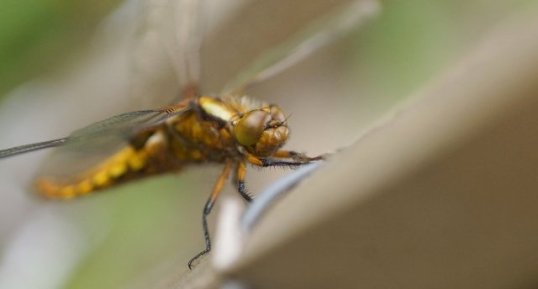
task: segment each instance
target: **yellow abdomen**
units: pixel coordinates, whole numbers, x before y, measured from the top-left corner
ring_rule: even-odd
[[[63,199],[68,199],[88,194],[95,191],[109,187],[120,182],[120,179],[124,179],[129,176],[141,171],[147,166],[148,156],[146,150],[135,150],[132,146],[127,146],[106,160],[95,168],[71,180],[64,182],[45,177],[41,177],[36,180],[35,185],[38,192],[46,198]]]

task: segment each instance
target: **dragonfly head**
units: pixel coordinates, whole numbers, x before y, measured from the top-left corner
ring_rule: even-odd
[[[236,120],[232,121],[233,133],[234,137],[238,143],[246,148],[252,153],[258,156],[269,156],[285,144],[288,137],[289,131],[287,125],[286,118],[280,108],[274,104],[266,107],[249,111],[239,116]]]

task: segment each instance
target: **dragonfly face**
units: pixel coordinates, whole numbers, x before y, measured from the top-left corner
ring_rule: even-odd
[[[253,110],[239,116],[231,122],[233,134],[237,142],[246,148],[250,152],[256,155],[265,157],[271,155],[284,145],[288,137],[289,132],[284,115],[278,106],[271,105],[271,106]]]

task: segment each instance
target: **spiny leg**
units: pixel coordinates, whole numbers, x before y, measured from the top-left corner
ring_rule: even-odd
[[[279,158],[290,158],[293,160],[286,160],[267,158],[259,158],[253,155],[248,153],[246,156],[246,160],[250,163],[256,166],[265,167],[274,167],[278,166],[293,167],[298,167],[309,163],[318,160],[322,160],[323,158],[322,156],[314,157],[308,157],[302,154],[290,151],[278,151],[272,156]]]
[[[227,162],[221,174],[217,180],[214,186],[211,194],[204,207],[203,212],[202,219],[203,229],[205,241],[205,249],[194,256],[188,263],[189,269],[192,269],[192,265],[195,260],[211,251],[211,242],[207,222],[207,218],[211,211],[214,205],[216,200],[220,194],[222,190],[226,180],[228,179],[232,164],[231,162]]]
[[[302,153],[297,152],[295,151],[283,150],[279,150],[273,154],[273,157],[280,158],[287,158],[295,160],[294,161],[304,162],[308,162],[326,159],[323,155],[316,156],[314,157],[310,157]]]
[[[245,186],[246,166],[245,162],[241,161],[236,164],[237,165],[234,177],[234,181],[236,186],[236,188],[239,193],[246,201],[250,202],[252,201],[252,197],[248,192]]]

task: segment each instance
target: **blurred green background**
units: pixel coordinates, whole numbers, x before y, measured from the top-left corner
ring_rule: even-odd
[[[97,23],[114,8],[119,4],[118,0],[93,1],[37,0],[1,0],[0,5],[0,95],[4,95],[12,87],[32,77],[56,70],[61,64],[65,64],[87,46]]]
[[[177,175],[159,177],[139,183],[126,185],[114,190],[113,194],[73,202],[48,205],[66,217],[74,220],[88,236],[89,248],[63,283],[63,288],[134,288],[145,282],[146,277],[151,278],[153,270],[169,276],[179,275],[186,270],[185,262],[203,246],[200,224],[201,209],[217,173],[216,169],[196,169]],[[375,111],[378,116],[416,90],[463,55],[482,37],[501,23],[538,7],[536,1],[525,0],[511,1],[462,0],[448,1],[407,0],[403,1],[383,1],[380,15],[360,29],[338,42],[328,50],[312,57],[325,57],[337,63],[328,69],[338,69],[338,75],[346,78],[366,100],[360,101],[363,110]],[[17,86],[35,77],[62,71],[77,59],[83,57],[98,23],[119,5],[119,1],[2,0],[0,5],[0,96],[4,97]],[[293,69],[293,73],[307,74],[316,72],[306,63],[305,69]],[[341,99],[355,99],[356,95],[339,95]],[[342,107],[342,110],[354,111],[355,107]],[[105,231],[99,226],[104,222],[108,223]],[[163,281],[158,272],[154,279]],[[7,256],[5,249],[0,256]]]

